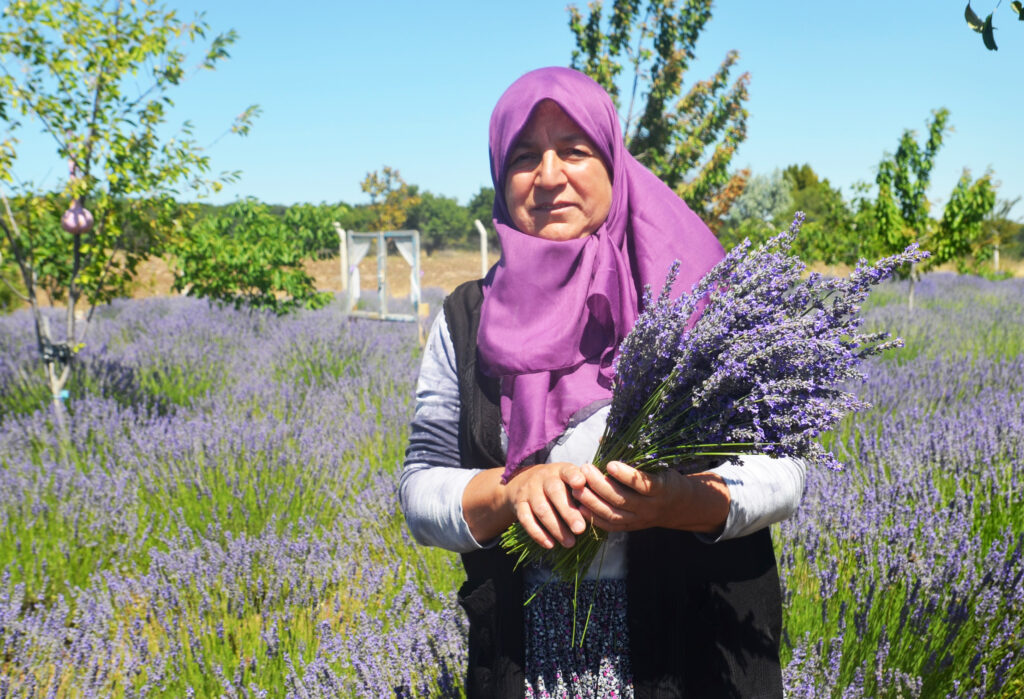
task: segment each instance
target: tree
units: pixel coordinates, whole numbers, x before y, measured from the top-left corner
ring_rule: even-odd
[[[803,211],[806,216],[801,235],[795,240],[794,249],[801,258],[808,261],[816,260],[829,264],[843,263],[853,265],[862,254],[860,236],[854,234],[854,218],[840,191],[832,187],[827,178],[821,179],[808,163],[800,166],[792,165],[783,170],[783,177],[791,184],[792,210],[788,212],[786,218],[790,220],[796,211]]]
[[[368,173],[361,184],[362,191],[368,193],[371,199],[370,209],[373,214],[372,225],[373,229],[382,231],[399,230],[403,228],[411,208],[420,202],[415,187],[408,185],[402,178],[398,170],[385,165],[381,170]]]
[[[344,220],[350,212],[351,207],[341,203],[334,205],[323,203],[316,205],[309,203],[302,203],[288,207],[283,214],[282,221],[286,229],[297,238],[302,254],[322,259],[337,255],[339,242],[337,233],[333,224]]]
[[[421,243],[425,252],[429,255],[439,249],[447,247],[464,247],[468,241],[470,234],[474,229],[467,209],[459,205],[456,199],[433,194],[428,191],[419,196],[419,201],[409,209],[409,214],[405,224],[406,228],[418,230],[421,235]]]
[[[204,194],[236,176],[229,172],[208,180],[209,158],[192,136],[192,127],[187,121],[177,135],[167,135],[168,110],[173,104],[169,92],[186,79],[186,46],[205,36],[210,27],[198,15],[191,23],[180,20],[174,12],[155,9],[155,0],[124,2],[53,0],[35,3],[19,0],[8,4],[0,21],[0,114],[7,126],[9,136],[0,146],[0,179],[10,183],[17,155],[13,133],[21,124],[14,117],[30,120],[52,139],[58,157],[69,162],[69,176],[60,193],[37,195],[28,184],[13,199],[3,195],[1,254],[16,262],[23,287],[15,293],[33,309],[38,344],[59,424],[65,425],[61,394],[71,374],[74,354],[83,342],[91,309],[84,323],[77,321],[76,306],[81,301],[92,307],[124,292],[141,257],[136,246],[126,245],[129,235],[161,242],[179,230],[182,209],[173,198],[184,189]],[[66,325],[62,338],[53,333],[38,307],[41,288],[66,301]],[[212,70],[225,58],[237,35],[232,31],[213,37],[194,70]],[[252,106],[237,117],[231,131],[245,135],[259,108]]]
[[[696,40],[711,15],[711,0],[649,0],[641,11],[641,0],[613,0],[610,17],[605,20],[601,1],[591,2],[586,22],[577,7],[569,6],[570,24],[576,43],[570,66],[588,74],[608,91],[619,110],[627,149],[671,187],[715,229],[741,192],[749,172],[728,173],[737,145],[745,139],[749,74],[744,73],[732,82],[729,74],[738,60],[738,53],[730,50],[713,77],[694,83],[686,93],[682,94],[683,77],[693,57]],[[628,102],[623,106],[618,83],[626,64],[630,68]],[[643,106],[637,104],[640,95],[647,96]]]
[[[977,256],[979,260],[984,259],[993,259],[993,270],[996,274],[1000,274],[1000,253],[1006,253],[1020,255],[1024,250],[1018,251],[1014,250],[1015,238],[1020,238],[1024,230],[1024,225],[1010,218],[1011,211],[1022,198],[1017,197],[1011,200],[1000,199],[986,217],[983,226],[983,230]],[[1024,239],[1020,239],[1020,243],[1024,243]]]
[[[966,258],[974,252],[977,244],[981,243],[985,220],[995,206],[996,196],[990,173],[986,174],[976,180],[972,181],[968,170],[964,170],[947,203],[929,246],[933,257],[928,261],[930,267],[952,261],[957,263],[958,270],[962,273],[967,271]]]
[[[216,215],[203,219],[172,250],[178,274],[174,283],[174,289],[239,307],[262,308],[281,314],[299,307],[320,308],[329,301],[329,295],[316,292],[313,279],[304,271],[302,239],[279,218],[271,214],[268,207],[252,199],[246,199],[231,204]]]
[[[749,238],[754,243],[762,242],[780,229],[787,226],[793,210],[792,185],[778,169],[770,175],[755,175],[749,179],[742,193],[736,199],[727,215],[719,236],[725,246],[730,248],[745,238]]]
[[[493,188],[485,186],[480,189],[470,200],[467,206],[470,221],[476,220],[480,220],[486,227],[490,228],[492,223],[495,193]]]
[[[923,146],[918,144],[915,132],[909,129],[904,131],[895,155],[883,158],[879,165],[876,180],[878,195],[876,206],[880,252],[884,255],[893,254],[903,250],[909,244],[926,236],[928,232],[930,205],[926,196],[935,157],[942,144],[949,113],[945,108],[933,111],[933,117],[928,126],[928,138]]]
[[[995,39],[994,34],[996,28],[993,23],[995,9],[983,20],[975,13],[968,1],[965,11],[965,19],[969,28],[981,35],[982,41],[986,49],[993,51],[998,49]],[[1018,21],[1024,22],[1024,3],[1020,0],[1014,0],[1009,4],[1009,8]],[[996,9],[1001,2],[997,2]]]
[[[973,182],[966,169],[955,187],[937,225],[929,216],[930,205],[926,196],[935,156],[942,144],[948,118],[948,109],[938,109],[928,126],[928,137],[924,145],[919,144],[913,130],[904,131],[895,155],[886,157],[881,161],[876,179],[878,196],[875,206],[877,229],[876,244],[885,255],[900,251],[912,242],[919,242],[933,254],[926,264],[926,268],[953,261],[962,266],[963,257],[970,252],[974,243],[981,235],[982,221],[995,205],[995,193],[990,172]],[[912,268],[909,304],[913,308],[916,268]]]

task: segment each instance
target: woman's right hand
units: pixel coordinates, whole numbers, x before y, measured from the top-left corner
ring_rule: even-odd
[[[505,484],[501,483],[502,468],[481,471],[468,484],[463,494],[463,515],[476,541],[487,541],[499,535],[515,521],[520,521],[528,535],[545,548],[551,549],[557,543],[570,548],[575,542],[575,535],[585,531],[586,522],[569,490],[586,487],[586,478],[579,466],[569,463],[545,463],[523,468]]]

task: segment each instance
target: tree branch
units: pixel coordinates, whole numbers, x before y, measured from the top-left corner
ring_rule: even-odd
[[[67,145],[57,134],[49,122],[33,101],[29,98],[30,93],[25,91],[15,80],[5,66],[0,66],[5,74],[11,81],[13,88],[12,92],[15,97],[23,101],[29,108],[32,113],[42,122],[45,131],[51,135],[61,151],[69,152]]]

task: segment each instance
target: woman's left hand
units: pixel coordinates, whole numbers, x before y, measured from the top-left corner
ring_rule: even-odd
[[[669,469],[653,473],[644,473],[620,462],[608,463],[607,476],[590,463],[581,467],[587,481],[586,487],[572,489],[573,496],[580,505],[580,511],[588,521],[607,531],[633,531],[655,527],[679,529],[712,534],[722,531],[729,511],[730,499],[728,486],[718,475],[710,471],[687,475]]]

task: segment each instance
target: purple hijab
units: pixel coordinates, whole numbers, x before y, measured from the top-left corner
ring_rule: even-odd
[[[514,82],[499,99],[490,121],[490,163],[495,192],[493,215],[503,254],[485,281],[478,340],[479,356],[485,373],[501,378],[501,413],[508,440],[505,480],[511,477],[524,460],[553,442],[577,415],[585,417],[591,408],[611,399],[613,354],[638,317],[640,292],[647,283],[658,292],[674,259],[682,261],[675,290],[687,290],[724,255],[717,238],[680,198],[625,150],[615,107],[604,89],[583,73],[553,66],[529,72]],[[609,166],[614,191],[608,217],[597,231],[583,238],[559,242],[526,235],[513,227],[504,194],[506,160],[536,105],[547,98],[554,101],[592,140]]]

